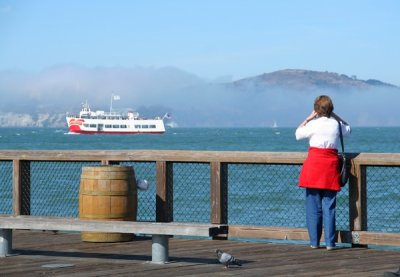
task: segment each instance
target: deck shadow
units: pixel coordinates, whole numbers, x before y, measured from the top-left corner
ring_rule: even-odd
[[[130,261],[134,260],[139,261],[148,262],[152,259],[151,255],[120,254],[108,253],[82,252],[78,252],[46,250],[34,250],[18,249],[14,249],[12,256],[13,255],[40,256],[55,257],[80,258],[86,258],[114,260],[121,260]],[[189,257],[185,257],[169,256],[169,263],[180,263],[203,264],[220,264],[216,258],[203,258]],[[249,263],[252,261],[242,261],[243,264]]]

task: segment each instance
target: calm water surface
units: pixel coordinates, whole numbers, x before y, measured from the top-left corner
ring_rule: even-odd
[[[0,149],[58,150],[101,149],[105,150],[120,149],[137,149],[214,150],[244,151],[301,152],[307,151],[308,144],[306,140],[296,141],[294,136],[295,128],[181,128],[167,129],[166,133],[162,135],[81,135],[69,134],[66,129],[40,128],[0,128]],[[400,153],[400,127],[373,128],[375,127],[363,128],[355,127],[350,137],[345,138],[345,152]]]

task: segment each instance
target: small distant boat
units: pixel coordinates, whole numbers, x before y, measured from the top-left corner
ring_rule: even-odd
[[[278,128],[277,122],[274,120],[272,128]]]
[[[112,95],[111,102],[110,112],[100,111],[91,111],[88,103],[87,102],[83,104],[79,115],[71,115],[67,114],[66,119],[70,133],[85,134],[162,134],[165,132],[164,119],[169,117],[168,113],[162,117],[151,118],[151,119],[139,117],[139,113],[132,111],[126,113],[112,112],[112,100],[119,100],[119,96]]]

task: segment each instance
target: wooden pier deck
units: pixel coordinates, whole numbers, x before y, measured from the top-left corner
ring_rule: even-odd
[[[151,239],[142,237],[130,242],[112,243],[96,243],[82,242],[79,233],[60,233],[16,230],[13,236],[13,248],[16,255],[0,259],[0,276],[66,276],[70,277],[109,276],[259,276],[383,276],[384,271],[396,271],[400,263],[400,250],[391,250],[356,248],[342,248],[332,251],[327,251],[323,248],[316,250],[310,248],[306,245],[275,243],[249,242],[230,240],[206,240],[170,238],[170,263],[161,265],[150,263],[151,257]],[[226,269],[215,259],[215,251],[217,247],[233,254],[243,262],[243,266]]]

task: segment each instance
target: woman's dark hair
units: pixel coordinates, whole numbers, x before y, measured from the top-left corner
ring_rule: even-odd
[[[325,95],[317,96],[314,102],[314,110],[317,114],[317,115],[321,117],[321,116],[330,117],[331,114],[334,108],[332,101],[330,97]]]

